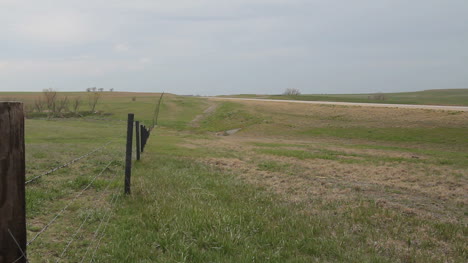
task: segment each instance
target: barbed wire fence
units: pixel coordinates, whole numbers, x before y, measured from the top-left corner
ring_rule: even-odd
[[[71,160],[70,161],[52,169],[39,175],[33,177],[25,182],[26,185],[37,180],[42,177],[50,174],[58,170],[66,167],[82,159],[87,157],[96,152],[106,147],[111,142],[107,142],[107,143],[83,155]]]
[[[26,190],[26,185],[36,185],[41,183],[40,179],[83,160],[107,148],[113,141],[109,141],[98,147],[69,161],[40,174],[34,176],[26,180],[25,175],[24,117],[22,103],[15,102],[6,104],[0,102],[0,122],[9,124],[0,126],[0,136],[5,135],[6,141],[0,141],[0,148],[4,147],[9,150],[5,158],[1,157],[10,163],[15,163],[13,168],[4,166],[0,161],[0,191],[0,202],[13,204],[7,207],[0,206],[0,263],[16,263],[29,262],[27,248],[34,244],[53,225],[58,224],[59,219],[65,217],[65,213],[92,187],[96,180],[100,178],[109,170],[112,174],[111,178],[106,182],[106,186],[98,196],[101,201],[107,195],[111,196],[104,213],[101,217],[87,248],[80,262],[84,262],[88,258],[90,263],[94,261],[111,219],[114,214],[114,208],[121,197],[119,189],[109,190],[119,177],[113,168],[118,167],[118,160],[112,159],[82,188],[60,209],[49,217],[50,218],[35,234],[31,239],[27,241],[25,196]],[[134,122],[134,114],[129,112],[127,123],[127,139],[125,153],[125,169],[124,194],[130,194],[130,186],[132,155],[133,132],[135,128],[135,143],[136,161],[140,161],[140,154],[143,152],[152,131],[157,124],[163,95],[162,93],[154,110],[152,120],[152,125],[149,129],[138,121]],[[72,245],[86,226],[93,224],[89,221],[92,214],[88,212],[68,237],[66,243],[56,259],[57,263],[65,259]],[[13,189],[13,191],[5,191],[5,189]],[[15,111],[12,116],[11,111]]]
[[[159,99],[157,105],[156,103],[155,108],[153,116],[153,120],[152,127],[149,129],[152,130],[157,124],[158,126],[158,119],[161,105],[164,94],[164,92],[162,92]]]

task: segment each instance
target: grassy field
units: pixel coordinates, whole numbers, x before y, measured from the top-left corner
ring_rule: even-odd
[[[197,98],[168,95],[163,99],[159,125],[153,132],[141,160],[134,163],[131,196],[123,196],[123,168],[126,113],[132,112],[149,126],[158,94],[106,93],[97,108],[100,113],[78,118],[35,118],[26,120],[27,179],[103,145],[107,146],[91,156],[27,185],[28,240],[32,239],[68,202],[73,202],[54,223],[27,248],[30,262],[74,262],[87,261],[104,262],[466,262],[468,258],[467,237],[468,193],[468,112],[319,105],[303,105],[261,102],[220,102]],[[0,94],[4,97],[31,100],[39,94]],[[225,130],[241,128],[239,132],[230,136],[221,136]],[[92,181],[90,188],[74,201],[74,197]],[[77,229],[75,242],[68,244]],[[84,92],[68,96],[87,96]]]
[[[468,89],[446,89],[442,90],[428,90],[413,92],[387,93],[381,93],[386,98],[383,100],[374,98],[375,94],[305,94],[297,96],[275,95],[258,95],[246,94],[227,96],[228,97],[251,98],[273,99],[288,100],[320,101],[348,102],[365,103],[377,103],[400,104],[434,105],[449,105],[468,106]]]

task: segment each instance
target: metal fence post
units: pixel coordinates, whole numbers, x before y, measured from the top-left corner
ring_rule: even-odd
[[[135,122],[136,136],[136,159],[139,160],[140,160],[140,141],[140,126],[139,121],[137,121]]]
[[[145,139],[144,130],[145,130],[143,125],[140,125],[141,133],[141,152],[144,152],[144,147],[145,141],[144,137]]]
[[[145,147],[147,142],[147,140],[149,137],[149,133],[148,129],[144,126],[142,128],[142,151]]]
[[[126,151],[125,172],[125,194],[130,194],[131,173],[132,157],[132,150],[133,130],[134,114],[129,112],[128,116],[127,129],[127,136]]]
[[[23,103],[17,102],[0,102],[0,263],[17,262],[23,263],[27,261],[26,256],[26,228],[25,205],[25,155],[24,132],[24,122]]]

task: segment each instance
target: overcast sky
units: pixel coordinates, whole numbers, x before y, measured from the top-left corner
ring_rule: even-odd
[[[298,88],[304,93],[350,93],[406,91],[447,88],[468,88],[468,0],[170,0],[116,0],[42,1],[0,0],[0,91],[39,91],[46,88],[53,88],[62,91],[84,91],[88,86],[121,91],[163,91],[180,94],[199,94],[203,95],[253,93],[281,93],[287,88]]]

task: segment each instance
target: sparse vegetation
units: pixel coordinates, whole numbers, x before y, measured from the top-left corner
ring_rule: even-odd
[[[66,96],[59,99],[57,104],[57,108],[56,112],[60,114],[60,113],[64,112],[69,111],[69,101],[67,96]]]
[[[38,98],[34,100],[34,105],[36,112],[43,112],[44,106],[44,102],[41,97]]]
[[[300,90],[296,88],[288,88],[284,91],[283,95],[290,96],[297,96],[301,94]]]
[[[51,89],[47,89],[43,90],[43,94],[45,102],[45,104],[49,113],[53,113],[52,114],[56,112],[56,106],[57,96],[57,92],[54,90],[50,88]]]
[[[78,96],[74,98],[73,101],[72,108],[73,106],[73,111],[76,115],[77,114],[81,105],[81,97]]]
[[[96,92],[94,92],[88,96],[88,101],[91,111],[91,112],[95,112],[96,105],[97,105],[101,97],[101,94]]]

